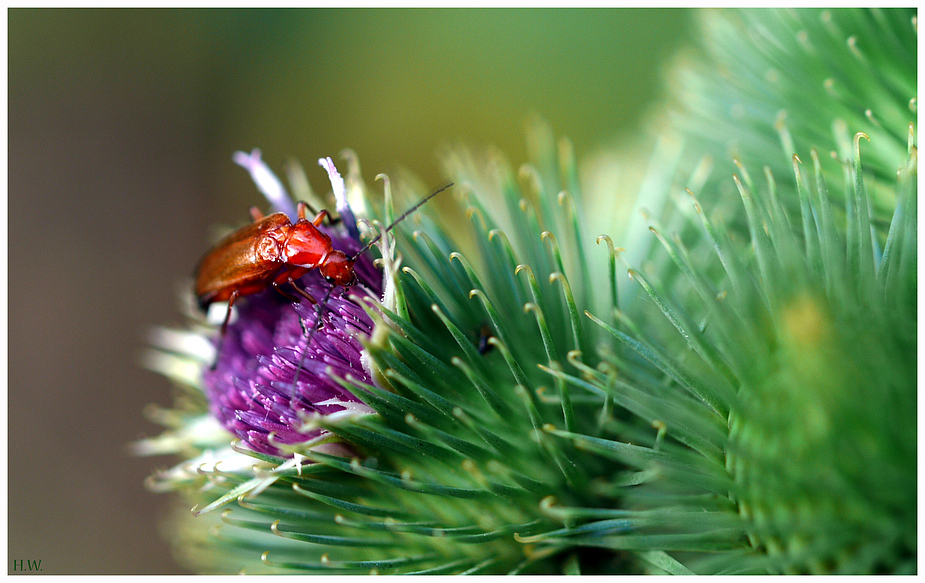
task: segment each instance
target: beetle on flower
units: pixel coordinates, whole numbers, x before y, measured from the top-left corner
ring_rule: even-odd
[[[324,210],[311,222],[304,217],[304,206],[299,206],[299,220],[292,224],[282,210],[228,236],[207,254],[198,268],[197,293],[204,307],[215,301],[229,301],[220,336],[214,369],[205,372],[203,380],[213,413],[225,427],[257,451],[279,456],[286,447],[309,441],[324,433],[320,428],[304,429],[311,416],[370,411],[332,379],[332,374],[342,378],[349,374],[366,383],[372,379],[361,363],[362,346],[356,334],[369,335],[374,324],[362,307],[345,293],[332,294],[332,285],[350,286],[357,298],[381,296],[382,276],[366,255],[353,256],[364,246],[346,230],[321,225]],[[256,266],[243,266],[250,271],[236,281],[219,272],[217,263],[226,257],[231,241],[240,244],[244,230],[255,241],[244,241],[258,249],[265,240],[273,243],[275,254]],[[277,209],[294,207],[280,183],[255,151],[250,156],[239,153],[235,156]],[[340,210],[347,208],[344,184],[329,157],[319,162],[328,170]],[[305,262],[299,259],[308,239],[317,239],[326,252],[312,254]],[[240,295],[249,295],[251,300],[240,306],[236,324],[228,325],[233,302]],[[338,270],[333,279],[324,266],[342,266],[349,262],[349,278]],[[297,296],[283,292],[277,285],[288,282],[301,293]],[[325,298],[323,310],[315,308],[319,298]],[[346,220],[353,220],[352,212],[342,213]],[[312,270],[302,264],[322,267]]]

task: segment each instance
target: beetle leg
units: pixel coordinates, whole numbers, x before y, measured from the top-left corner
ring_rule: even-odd
[[[297,204],[298,218],[301,219],[307,219],[307,211],[316,212],[307,203],[303,201],[299,201]]]
[[[327,218],[328,224],[333,225],[339,222],[340,218],[335,218],[330,215],[329,211],[323,209],[317,213],[312,221],[315,226],[320,226],[326,217]],[[307,220],[307,215],[308,211],[315,213],[314,209],[307,203],[303,201],[299,201],[297,205],[299,219]]]
[[[326,217],[327,218],[328,224],[333,225],[340,221],[340,217],[336,218],[330,215],[329,211],[323,209],[317,213],[312,221],[315,226],[320,226]],[[308,212],[315,213],[314,209],[307,203],[303,201],[299,201],[297,205],[298,217],[301,220],[307,220]]]
[[[221,327],[219,340],[216,347],[215,359],[209,370],[215,370],[221,352],[232,310],[233,303],[239,294],[238,290],[233,291],[229,297],[227,311]]]
[[[274,280],[271,281],[271,285],[282,295],[294,303],[299,303],[299,299],[289,293],[283,291],[282,285],[287,283],[301,296],[309,300],[312,305],[318,303],[308,292],[296,284],[296,281],[309,271],[309,269],[296,266],[282,269],[278,272]]]
[[[249,209],[252,219],[253,217],[254,222],[258,222],[264,218],[264,215],[257,206],[253,206]]]
[[[284,297],[292,302],[297,303],[300,301],[298,299],[283,290],[280,283],[275,281],[271,284],[275,290]],[[292,283],[290,278],[289,283]]]
[[[306,291],[296,284],[296,280],[302,276],[307,270],[303,268],[297,268],[287,272],[283,271],[271,284],[276,291],[286,298],[295,303],[299,303],[299,299],[287,292],[283,290],[282,285],[287,283],[301,296],[309,300],[312,305],[317,304],[317,300]]]
[[[315,226],[320,226],[326,217],[330,223],[333,222],[328,211],[325,209],[320,210],[312,221]]]
[[[230,294],[228,301],[228,305],[226,313],[221,329],[221,333],[222,339],[224,338],[230,318],[233,304],[236,299],[239,295],[239,291],[235,290]]]
[[[290,278],[289,282],[295,291],[299,293],[303,297],[310,301],[311,304],[317,304],[317,300],[310,294],[305,290],[296,285],[294,281]]]

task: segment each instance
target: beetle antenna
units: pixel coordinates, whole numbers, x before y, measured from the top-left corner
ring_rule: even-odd
[[[303,350],[296,368],[292,383],[292,398],[295,398],[296,385],[305,360],[306,354],[309,349],[312,340],[316,332],[320,327],[322,315],[327,303],[333,292],[336,286],[332,285],[328,290],[320,302],[318,302],[316,309],[316,318],[310,329],[306,335],[305,349]]]
[[[422,206],[431,199],[442,192],[453,186],[454,182],[449,182],[424,198],[407,210],[387,227],[384,232],[387,233],[411,214]],[[361,255],[375,244],[381,239],[382,234],[379,234],[365,245],[364,247],[350,258],[350,261],[354,261]]]

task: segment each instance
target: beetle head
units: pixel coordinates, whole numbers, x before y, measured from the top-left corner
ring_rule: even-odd
[[[335,285],[350,286],[356,282],[354,267],[355,260],[348,258],[345,253],[339,250],[334,250],[325,257],[324,263],[319,268],[321,275],[330,283]]]

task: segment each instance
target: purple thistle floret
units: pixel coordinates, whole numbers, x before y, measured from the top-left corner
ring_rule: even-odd
[[[361,336],[369,336],[373,328],[373,320],[350,296],[380,298],[382,291],[382,275],[365,253],[355,261],[357,283],[349,288],[333,289],[315,269],[299,279],[296,284],[319,302],[331,291],[322,308],[292,291],[291,296],[300,300],[296,303],[271,288],[236,301],[237,319],[229,324],[214,369],[204,371],[203,382],[212,413],[226,428],[256,451],[279,456],[289,456],[285,446],[303,443],[321,436],[326,431],[305,423],[313,416],[372,412],[334,379],[351,377],[365,383],[373,383],[370,372],[363,366]],[[363,247],[362,243],[337,229],[321,226],[331,236],[333,247],[351,256]],[[262,173],[270,172],[259,159],[253,166]],[[321,325],[316,326],[320,311]]]

